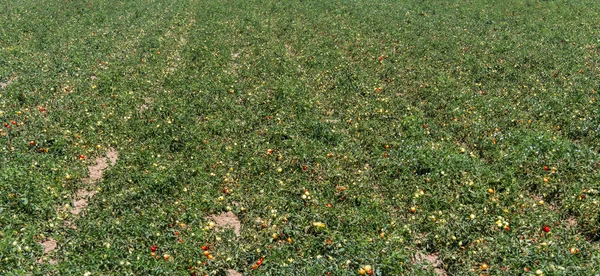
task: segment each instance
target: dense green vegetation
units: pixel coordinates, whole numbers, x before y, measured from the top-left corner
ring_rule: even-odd
[[[250,275],[358,275],[504,274],[587,275],[600,271],[600,187],[600,110],[597,99],[600,88],[600,5],[595,1],[512,1],[168,1],[156,0],[20,1],[0,0],[0,204],[0,270],[2,275],[109,275],[225,275],[228,268]],[[119,151],[119,159],[91,189],[98,190],[81,216],[71,214],[74,194],[88,186],[88,168],[111,147]],[[242,223],[239,237],[230,229],[220,232],[209,217],[231,210]],[[45,255],[41,241],[55,239],[59,247]],[[427,256],[434,264],[420,260]]]

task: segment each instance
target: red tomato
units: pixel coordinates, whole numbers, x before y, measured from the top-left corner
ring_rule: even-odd
[[[551,231],[549,230],[551,230],[549,226],[546,225],[542,227],[542,230],[547,233]]]

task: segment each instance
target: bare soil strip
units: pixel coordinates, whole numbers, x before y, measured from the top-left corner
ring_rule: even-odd
[[[94,164],[88,166],[89,173],[89,177],[82,180],[85,185],[85,187],[80,188],[76,193],[72,207],[69,212],[75,216],[84,215],[90,199],[96,194],[95,184],[98,182],[103,180],[103,172],[110,166],[115,165],[118,159],[118,152],[113,148],[109,148],[106,153],[106,157],[97,157]],[[46,260],[51,264],[57,263],[57,259],[46,259],[47,255],[52,253],[58,246],[57,241],[51,238],[46,238],[45,240],[39,243],[44,249],[44,256],[36,261],[41,264]],[[72,228],[76,228],[76,227],[71,220],[65,220],[65,225]]]
[[[240,235],[241,223],[235,213],[230,211],[228,212],[222,213],[217,216],[213,215],[207,217],[209,218],[207,219],[214,220],[217,226],[221,228],[233,228],[235,235],[239,237]],[[240,276],[244,274],[232,269],[228,269],[227,271],[230,276]]]

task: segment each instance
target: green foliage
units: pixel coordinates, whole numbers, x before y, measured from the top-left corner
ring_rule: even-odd
[[[0,270],[9,275],[83,274],[166,275],[225,275],[227,268],[254,275],[355,275],[368,264],[375,275],[432,275],[434,267],[425,270],[417,255],[438,256],[438,268],[451,275],[473,274],[510,275],[542,272],[548,275],[588,275],[599,271],[600,209],[599,205],[600,117],[597,100],[600,49],[597,39],[599,5],[592,1],[253,1],[24,1],[0,1],[0,168]],[[88,168],[110,148],[117,148],[119,159],[93,188],[97,191],[81,217],[69,213],[76,192],[87,187]],[[242,222],[240,237],[230,230],[216,231],[209,216],[232,210]],[[49,236],[60,245],[47,255],[39,243]],[[202,246],[209,246],[212,259],[205,257]],[[44,257],[58,262],[37,264]]]

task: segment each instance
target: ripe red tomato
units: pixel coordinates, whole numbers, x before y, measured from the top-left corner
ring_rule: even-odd
[[[84,155],[80,155],[79,158],[83,160],[84,158],[85,160],[85,156]]]
[[[546,225],[542,227],[542,230],[547,233],[550,232],[551,229],[550,228],[548,225]]]
[[[544,170],[548,171],[549,169],[549,167],[548,166],[544,166]]]
[[[158,246],[156,245],[152,245],[150,248],[151,252],[156,252],[158,248]]]

